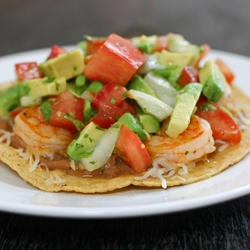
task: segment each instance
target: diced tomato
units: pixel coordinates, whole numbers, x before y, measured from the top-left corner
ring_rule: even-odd
[[[14,118],[21,112],[26,108],[24,107],[20,107],[22,106],[18,107],[11,111],[9,114],[12,118]]]
[[[121,108],[127,112],[132,114],[135,115],[136,115],[136,110],[134,106],[126,100],[124,100],[116,106],[120,107],[118,108]]]
[[[103,111],[100,111],[91,118],[88,123],[92,121],[99,126],[104,129],[108,129],[110,126],[116,122],[116,119],[111,116]]]
[[[51,51],[48,58],[49,59],[57,57],[59,55],[67,52],[67,50],[62,47],[57,45],[53,45],[51,49]]]
[[[142,142],[136,134],[125,125],[123,124],[120,129],[117,141],[116,142],[116,151],[119,156],[137,173],[140,173],[148,170],[149,167],[152,163],[152,161],[147,150]]]
[[[35,62],[23,62],[25,63],[21,63],[15,64],[15,69],[18,81],[23,81],[32,79],[37,78],[42,78],[43,76],[42,72],[41,72],[37,63]]]
[[[198,71],[197,69],[191,66],[185,66],[183,69],[181,74],[178,80],[178,85],[181,87],[183,87],[188,84],[192,82],[199,82]]]
[[[194,67],[198,69],[199,67],[199,65],[202,59],[208,54],[210,50],[210,46],[206,44],[204,44],[200,47],[202,48],[202,52],[200,56],[196,62],[194,66]]]
[[[113,117],[119,117],[123,115],[126,112],[132,111],[131,106],[128,105],[130,104],[125,103],[125,100],[127,96],[126,94],[127,92],[126,88],[120,85],[115,84],[114,82],[109,82],[111,83],[106,84],[96,95],[92,103],[92,107],[99,110],[103,111]]]
[[[99,38],[97,39],[88,40],[87,43],[87,54],[90,55],[96,53],[99,48],[103,45],[107,38]]]
[[[220,140],[225,141],[230,144],[236,144],[240,142],[242,137],[242,133],[234,119],[226,112],[220,108],[220,107],[215,104],[211,102],[206,102],[204,98],[201,98],[198,103],[197,105],[198,109],[196,111],[196,115],[206,120],[210,123],[211,128],[213,132],[213,136],[215,140]]]
[[[115,34],[111,34],[105,42],[89,60],[84,69],[84,73],[86,77],[92,80],[98,80],[106,84],[112,81],[117,84],[125,86],[132,77],[140,67],[147,59],[147,55],[141,51],[136,47],[127,39],[121,37]]]
[[[64,91],[64,92],[52,99],[51,104],[52,112],[50,116],[49,123],[53,126],[63,128],[73,132],[73,131],[77,130],[74,124],[68,119],[64,117],[67,113],[72,116],[75,120],[83,121],[84,100],[82,98],[78,98],[68,91]],[[38,115],[39,119],[43,122],[45,122],[45,119],[39,108],[38,111]]]
[[[112,106],[108,105],[103,105],[101,111],[105,112],[106,113],[112,117],[116,119],[117,119],[123,115],[123,114],[128,112],[130,111],[121,107],[118,106],[120,105],[115,106],[117,105]]]
[[[94,99],[92,104],[94,109],[95,108],[100,109],[101,107],[101,105],[109,105],[114,106],[112,105],[117,105],[126,99],[126,95],[127,91],[125,87],[118,85],[114,82],[109,82],[111,83],[106,84],[96,95]]]
[[[226,81],[230,84],[232,84],[233,80],[234,80],[235,76],[233,72],[229,67],[224,61],[220,59],[216,59],[215,62],[218,66],[221,71],[224,75],[226,79]]]
[[[163,49],[167,49],[168,47],[168,42],[170,35],[171,34],[167,34],[167,35],[158,36],[157,39],[157,44],[155,49],[153,50],[159,52],[163,50]]]
[[[89,62],[93,55],[88,55],[84,57],[84,63],[87,64]]]

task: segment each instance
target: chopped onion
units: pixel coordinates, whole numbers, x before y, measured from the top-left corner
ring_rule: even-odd
[[[84,168],[88,170],[88,171],[92,171],[101,167],[106,163],[112,154],[112,153],[114,149],[117,138],[118,137],[119,129],[115,128],[110,128],[104,132],[95,146],[92,153],[89,157],[85,158],[81,158],[80,161]]]
[[[93,101],[94,97],[93,93],[90,91],[86,90],[82,93],[81,98],[82,98],[91,102]]]
[[[141,74],[145,74],[152,70],[153,69],[163,69],[166,67],[158,61],[158,53],[154,53],[154,54],[149,55],[147,61],[143,64],[141,68],[140,68],[138,73]]]
[[[26,107],[28,107],[38,105],[42,103],[42,97],[35,97],[23,96],[23,98],[22,96],[20,100],[21,102],[21,106]]]
[[[155,97],[140,91],[134,90],[132,89],[128,91],[129,97],[135,100],[145,113],[147,113],[151,114],[160,122],[164,120],[172,114],[173,108],[164,102],[159,99]]]

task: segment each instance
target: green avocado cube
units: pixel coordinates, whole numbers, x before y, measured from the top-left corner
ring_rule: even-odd
[[[65,91],[67,87],[66,80],[64,77],[58,78],[50,78],[47,77],[43,78],[38,78],[29,80],[22,82],[19,83],[19,90],[23,89],[22,93],[23,92],[26,92],[25,96],[34,97],[41,97],[51,95],[58,95],[64,91]]]
[[[134,45],[141,50],[148,54],[151,54],[154,50],[157,45],[158,39],[156,35],[149,36],[141,35],[143,36],[133,38],[131,39],[133,44]]]
[[[144,129],[149,133],[156,133],[160,128],[160,124],[154,116],[150,114],[139,114],[139,119]]]
[[[202,93],[207,97],[209,101],[216,102],[222,97],[226,90],[226,82],[225,78],[223,74],[220,70],[216,63],[210,60],[206,62],[204,66],[199,70],[199,77],[200,81],[203,86],[203,88]]]
[[[141,140],[144,141],[147,139],[147,136],[140,122],[136,117],[129,113],[124,113],[113,126],[114,127],[120,128],[122,124],[124,124],[128,127],[135,133],[136,133]]]
[[[80,133],[77,138],[72,141],[69,145],[67,149],[67,154],[74,160],[80,160],[81,158],[85,158],[90,156],[92,152],[94,147],[96,144],[98,140],[104,132],[104,130],[102,129],[97,125],[93,122],[90,122]]]
[[[8,116],[8,113],[20,105],[20,95],[19,86],[17,85],[15,85],[1,91],[0,92],[0,117],[3,117]]]
[[[170,121],[167,128],[166,133],[166,134],[172,138],[177,138],[188,126],[190,122],[190,119],[196,106],[196,104],[200,96],[202,89],[202,84],[198,83],[190,83],[184,87],[180,95],[177,96],[177,99],[176,104],[170,118]]]
[[[68,80],[82,73],[84,68],[84,59],[82,51],[80,49],[76,49],[69,52],[59,55],[55,58],[49,59],[41,64],[39,66],[44,75],[50,77],[58,78],[65,77],[67,81]]]
[[[126,87],[128,90],[132,89],[140,91],[151,95],[157,97],[152,88],[145,82],[143,78],[138,75],[135,75],[131,80]]]

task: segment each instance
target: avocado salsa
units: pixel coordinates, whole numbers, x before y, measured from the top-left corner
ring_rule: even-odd
[[[46,60],[39,65],[34,62],[24,62],[16,64],[17,83],[0,92],[0,110],[1,124],[8,120],[14,123],[14,134],[11,145],[17,148],[24,148],[31,153],[38,154],[41,162],[50,169],[60,169],[70,175],[75,175],[110,178],[121,175],[141,175],[150,170],[154,159],[145,145],[150,139],[154,135],[175,139],[179,138],[188,128],[193,116],[197,116],[207,121],[213,132],[213,139],[230,144],[238,144],[241,140],[241,131],[227,102],[219,103],[225,96],[232,83],[233,79],[228,76],[218,62],[208,61],[200,66],[200,62],[209,51],[209,45],[199,46],[191,43],[179,35],[170,33],[164,36],[142,36],[129,39],[124,38],[116,34],[112,34],[106,38],[99,38],[87,36],[78,44],[80,48],[70,51],[56,45],[52,46],[51,51]],[[22,126],[28,126],[40,139],[31,136],[28,140],[24,130],[21,134]],[[54,137],[46,142],[45,138],[49,129],[55,129]],[[54,163],[49,163],[48,152],[44,153],[44,148],[54,153]],[[221,117],[226,121],[222,127],[217,126]],[[44,125],[44,130],[36,130],[35,125]],[[1,130],[12,131],[11,126],[0,128]],[[63,134],[63,139],[56,134]]]

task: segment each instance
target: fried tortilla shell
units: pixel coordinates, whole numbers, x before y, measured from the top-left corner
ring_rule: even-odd
[[[47,171],[39,166],[32,172],[29,171],[30,166],[29,162],[19,155],[19,153],[13,147],[8,146],[4,143],[0,143],[0,159],[18,174],[22,178],[33,186],[44,191],[53,192],[65,191],[66,192],[93,193],[103,193],[123,188],[131,185],[147,187],[161,187],[162,184],[159,178],[148,177],[148,178],[141,180],[135,180],[133,175],[131,174],[122,175],[114,178],[104,178],[84,177],[69,175],[59,169]],[[189,173],[180,177],[176,174],[171,177],[166,178],[168,187],[173,186],[177,186],[196,182],[201,180],[206,179],[218,174],[230,166],[239,161],[247,155],[250,149],[250,129],[248,128],[243,131],[243,137],[241,143],[227,148],[221,152],[216,151],[208,156],[208,161],[200,161],[196,163],[195,167],[189,168]],[[250,108],[249,106],[250,98],[237,88],[235,86],[233,90],[237,104],[242,108],[247,118],[250,118]]]
[[[38,166],[34,171],[30,172],[29,170],[30,166],[29,162],[19,155],[19,154],[13,147],[7,146],[3,143],[0,143],[0,159],[6,164],[19,174],[20,177],[35,187],[40,189],[44,191],[53,192],[65,191],[68,192],[91,193],[101,193],[111,191],[122,188],[128,186],[132,183],[134,178],[133,175],[128,175],[121,176],[114,178],[97,178],[85,177],[85,178],[78,176],[68,175],[64,172],[60,170],[52,170],[48,171]]]

